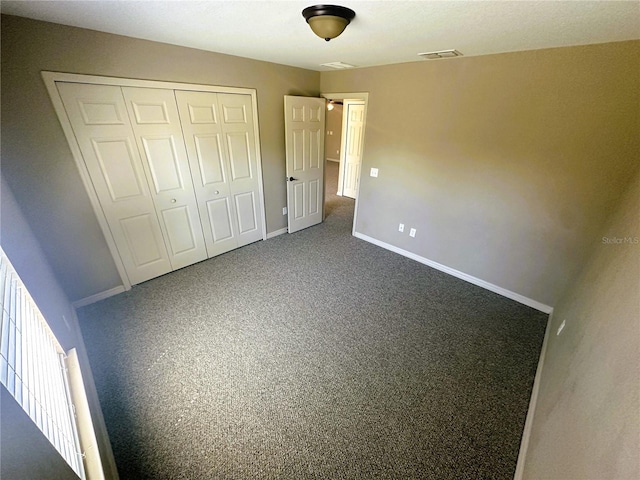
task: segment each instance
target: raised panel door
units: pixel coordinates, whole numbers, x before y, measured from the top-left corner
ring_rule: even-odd
[[[307,97],[285,96],[285,125],[287,186],[288,222],[289,234],[322,222],[324,166],[324,133],[325,99]]]
[[[146,88],[124,87],[123,92],[133,129],[150,185],[154,202],[173,269],[181,268],[207,258],[206,246],[195,194],[189,162],[187,157],[179,115],[173,90]]]
[[[222,132],[227,146],[230,175],[230,191],[234,201],[236,220],[238,227],[238,246],[243,246],[263,239],[263,219],[261,213],[263,209],[263,200],[260,190],[261,179],[258,173],[257,152],[252,111],[251,96],[242,94],[221,94],[217,94],[221,114],[221,122]]]
[[[169,272],[172,268],[150,190],[146,179],[142,160],[139,154],[120,87],[59,82],[56,85],[73,129],[88,172],[110,229],[130,282],[136,284]]]
[[[344,175],[342,189],[342,194],[347,197],[356,198],[361,166],[362,144],[364,129],[364,104],[354,104],[347,101],[345,105],[347,120],[345,146],[345,154]]]
[[[198,207],[202,221],[208,256],[210,257],[224,253],[238,247],[238,224],[231,192],[230,181],[232,174],[228,159],[228,147],[222,127],[222,116],[218,102],[218,94],[207,92],[177,91],[175,93],[182,126],[187,153],[193,174],[193,178]]]

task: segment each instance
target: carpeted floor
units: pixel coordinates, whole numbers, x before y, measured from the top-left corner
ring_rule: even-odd
[[[121,479],[512,479],[518,450],[547,315],[350,236],[354,201],[333,195],[337,181],[337,164],[328,163],[326,222],[303,231],[254,244],[136,286],[130,291],[79,310],[81,324]]]

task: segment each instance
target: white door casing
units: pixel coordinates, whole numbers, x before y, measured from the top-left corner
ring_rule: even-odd
[[[263,237],[263,220],[260,213],[263,209],[263,200],[259,187],[260,182],[257,163],[253,119],[251,115],[251,99],[249,95],[186,91],[175,91],[181,119],[201,217],[209,220],[202,223],[210,257],[259,240]]]
[[[174,270],[206,259],[207,255],[202,228],[195,197],[191,173],[185,149],[180,121],[173,90],[127,87],[123,87],[123,93],[149,185],[171,264]]]
[[[325,99],[321,98],[290,96],[284,96],[285,115],[286,165],[288,220],[288,232],[292,233],[322,222],[324,190],[324,138],[325,116]]]
[[[130,281],[135,284],[168,273],[172,269],[144,170],[129,119],[121,89],[114,86],[59,83],[57,87],[73,130],[91,180]]]
[[[355,102],[347,99],[344,103],[344,133],[343,138],[344,144],[342,150],[343,154],[342,161],[342,178],[341,189],[342,195],[355,199],[357,195],[361,167],[362,155],[362,144],[364,129],[364,115],[365,105],[361,102]]]

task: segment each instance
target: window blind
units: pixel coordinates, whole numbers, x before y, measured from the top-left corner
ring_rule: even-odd
[[[0,247],[0,301],[2,305],[0,329],[0,381],[81,479],[85,477],[73,407],[71,403],[64,352],[37,306],[2,249]]]

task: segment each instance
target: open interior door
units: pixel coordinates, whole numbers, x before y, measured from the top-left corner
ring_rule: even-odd
[[[322,222],[323,217],[324,145],[325,111],[325,99],[321,98],[290,96],[284,96],[285,112],[287,201],[288,213],[288,232],[292,233]]]
[[[341,163],[343,183],[341,185],[342,195],[348,197],[355,199],[357,195],[361,165],[363,145],[362,143],[364,130],[364,114],[365,104],[361,101],[345,100],[344,104],[343,125],[343,143],[342,150],[343,154]]]

